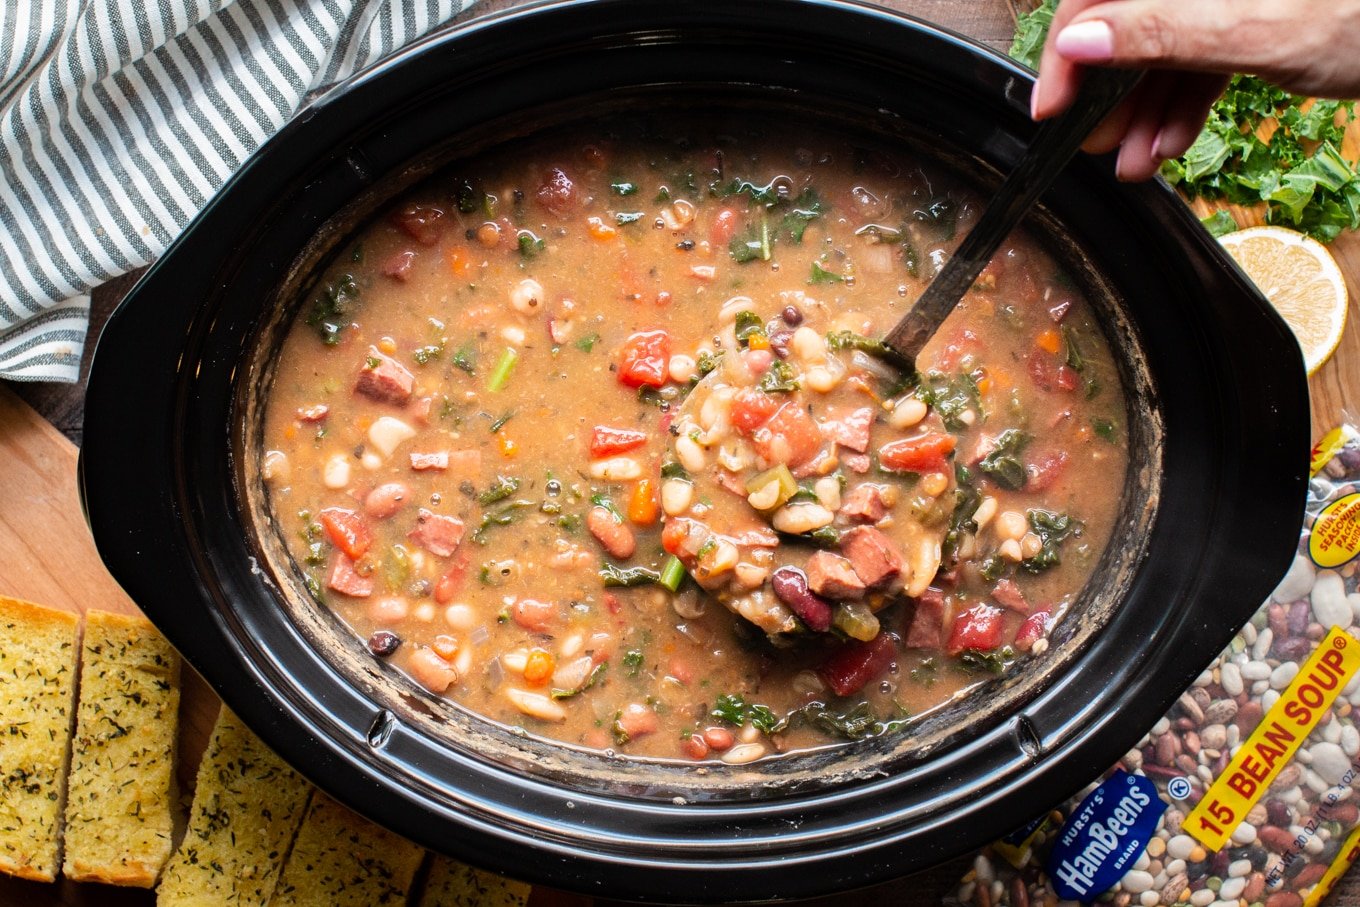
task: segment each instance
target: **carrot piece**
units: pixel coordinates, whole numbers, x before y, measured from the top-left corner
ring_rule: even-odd
[[[439,634],[433,640],[431,647],[440,657],[448,661],[452,661],[458,654],[459,646],[456,638],[446,634]]]
[[[604,242],[610,241],[616,238],[618,232],[616,228],[607,224],[600,217],[590,217],[588,220],[588,231],[593,239],[597,241]]]
[[[518,444],[503,433],[498,433],[497,437],[497,441],[501,455],[507,459],[512,459],[518,455]]]
[[[627,513],[629,520],[640,526],[649,526],[654,524],[659,516],[659,502],[654,484],[650,478],[644,478],[637,481],[634,486],[630,497]]]
[[[445,253],[446,261],[452,273],[457,277],[466,277],[471,273],[473,262],[470,256],[459,246],[450,246]]]
[[[549,681],[555,669],[555,659],[551,653],[539,648],[535,648],[529,653],[524,671],[525,682],[535,686],[543,685]]]
[[[1057,354],[1061,345],[1061,336],[1057,330],[1049,329],[1040,333],[1036,338],[1036,342],[1039,347],[1049,353]]]
[[[747,339],[749,349],[756,350],[767,350],[771,348],[769,340],[763,333],[752,333]]]

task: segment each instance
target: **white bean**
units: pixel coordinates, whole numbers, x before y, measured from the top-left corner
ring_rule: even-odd
[[[702,447],[695,441],[687,435],[683,435],[675,441],[675,452],[683,467],[692,474],[702,471],[706,464],[706,455]]]
[[[737,440],[723,444],[719,450],[718,459],[721,466],[732,472],[740,472],[750,466],[753,460],[753,454],[743,441]]]
[[[898,401],[888,419],[890,426],[895,429],[905,429],[916,425],[924,419],[928,411],[927,405],[920,400],[913,397],[906,397]]]
[[[693,357],[683,354],[676,354],[671,357],[668,367],[668,372],[672,381],[683,384],[694,378],[697,373],[697,364]]]
[[[721,760],[728,764],[743,764],[751,762],[765,754],[765,745],[758,743],[746,743],[734,746],[722,755]]]
[[[414,618],[422,622],[428,623],[434,620],[436,613],[436,607],[432,604],[427,602],[419,605],[414,609],[413,614]]]
[[[589,472],[592,478],[607,481],[629,481],[641,478],[643,471],[642,466],[633,458],[620,456],[590,463]]]
[[[1023,553],[1019,541],[1015,539],[1007,539],[999,546],[999,554],[1004,558],[1013,562],[1020,562],[1023,558]]]
[[[469,631],[476,625],[476,613],[468,604],[456,603],[448,606],[444,613],[445,620],[451,628],[461,631]]]
[[[537,281],[531,278],[527,278],[520,281],[510,292],[510,301],[513,307],[518,311],[525,314],[530,314],[538,310],[544,300],[544,291],[542,285]]]
[[[739,563],[734,569],[734,575],[739,585],[747,589],[755,589],[760,587],[771,574],[768,568],[748,563]]]
[[[932,472],[926,474],[921,478],[920,485],[921,490],[927,495],[935,497],[943,493],[948,488],[948,478],[944,473],[938,472]]]
[[[660,493],[663,512],[669,516],[674,516],[684,513],[692,503],[694,490],[691,483],[682,479],[668,479],[662,484]]]
[[[825,393],[834,389],[840,382],[844,374],[843,370],[837,370],[830,367],[830,359],[828,365],[809,368],[804,374],[805,383],[810,390],[820,393]]]
[[[524,342],[526,338],[526,333],[524,329],[517,325],[508,325],[500,331],[502,339],[514,346],[521,346]]]
[[[401,420],[390,416],[382,416],[375,420],[368,430],[368,438],[373,447],[384,457],[390,457],[399,445],[418,434],[413,427]]]
[[[792,534],[799,534],[821,528],[831,524],[835,515],[829,510],[821,505],[808,502],[801,502],[784,506],[773,515],[772,523],[777,530]]]
[[[998,538],[1004,540],[1020,540],[1028,531],[1028,524],[1025,515],[1019,511],[1009,510],[1000,513],[996,518],[995,532]]]
[[[360,463],[364,469],[371,471],[375,471],[381,468],[384,462],[383,458],[371,451],[365,451],[360,458]]]
[[[1025,558],[1031,558],[1037,556],[1042,549],[1042,542],[1038,535],[1028,531],[1020,540],[1021,552]]]
[[[346,487],[349,483],[351,475],[351,468],[348,457],[342,454],[334,454],[327,460],[323,469],[323,482],[327,488],[337,490]]]
[[[517,709],[526,715],[548,721],[564,721],[567,717],[567,712],[561,705],[544,695],[513,688],[507,688],[505,692],[506,696]]]
[[[528,657],[528,653],[522,650],[516,650],[504,653],[500,657],[500,661],[504,669],[510,672],[522,674],[527,666]]]
[[[973,520],[980,531],[988,524],[997,513],[999,505],[996,499],[990,496],[984,496],[973,515]]]
[[[841,484],[839,479],[833,476],[819,478],[814,485],[814,491],[820,504],[833,512],[839,510],[841,503]]]
[[[797,357],[810,364],[821,363],[826,359],[827,350],[825,341],[821,335],[811,328],[805,325],[797,329],[790,341],[791,349]]]

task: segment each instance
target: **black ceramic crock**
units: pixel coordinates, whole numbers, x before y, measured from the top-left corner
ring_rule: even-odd
[[[964,703],[914,741],[881,741],[744,767],[696,768],[591,755],[503,732],[365,663],[358,643],[304,600],[258,508],[252,427],[281,325],[341,230],[322,228],[372,210],[354,202],[409,183],[435,163],[469,151],[498,122],[514,130],[631,101],[661,110],[672,96],[801,109],[950,158],[985,185],[1013,162],[1033,128],[1026,114],[1032,74],[997,54],[951,33],[880,9],[830,0],[597,1],[516,9],[423,42],[321,97],[252,157],[127,297],[102,332],[89,381],[80,476],[89,523],[109,569],[173,643],[260,736],[326,792],[400,834],[485,867],[556,887],[635,900],[712,902],[803,897],[844,890],[905,875],[984,843],[1052,806],[1118,759],[1176,698],[1269,593],[1295,547],[1306,481],[1308,401],[1301,356],[1287,328],[1166,186],[1117,184],[1109,160],[1079,158],[1045,200],[1040,221],[1104,305],[1132,395],[1128,415],[1135,467],[1124,496],[1124,520],[1078,615],[1060,625],[1050,658],[985,698]]]

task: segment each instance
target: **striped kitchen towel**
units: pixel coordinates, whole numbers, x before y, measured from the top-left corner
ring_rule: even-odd
[[[256,147],[291,118],[311,94],[359,70],[458,14],[474,0],[0,0],[0,378],[76,382],[87,328],[91,287],[153,261]]]

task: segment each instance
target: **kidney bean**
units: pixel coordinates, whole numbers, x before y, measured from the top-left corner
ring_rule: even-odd
[[[381,484],[369,492],[364,501],[364,510],[367,515],[376,519],[385,519],[392,516],[411,500],[412,492],[406,485],[398,482]]]
[[[796,567],[784,566],[774,571],[771,580],[774,593],[782,601],[814,632],[825,632],[830,629],[832,614],[832,605],[809,589],[806,574]]]
[[[632,530],[605,507],[595,506],[588,512],[586,520],[588,530],[613,558],[622,560],[631,557],[636,549],[636,540]]]
[[[379,657],[384,657],[393,654],[401,644],[402,640],[397,634],[386,630],[380,630],[374,632],[369,638],[367,645],[372,654]]]

